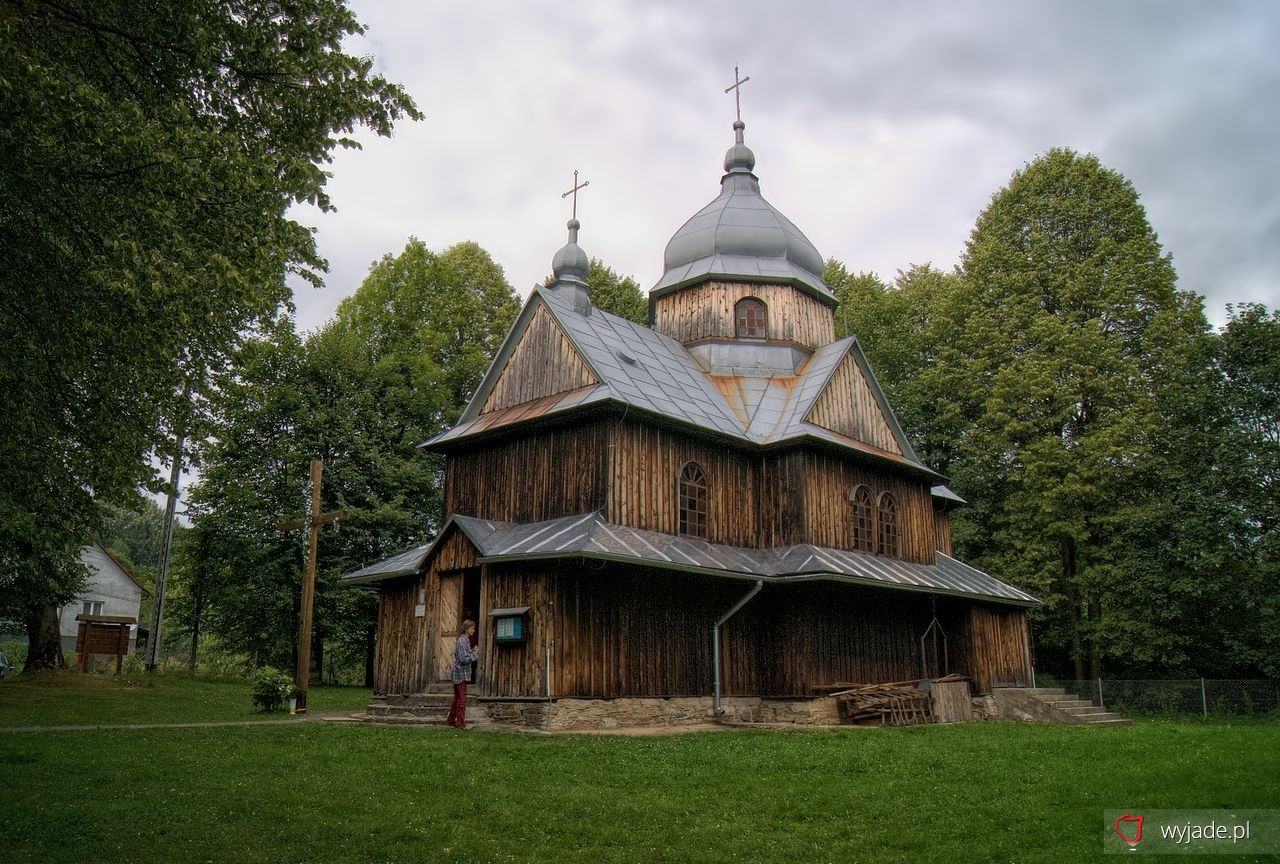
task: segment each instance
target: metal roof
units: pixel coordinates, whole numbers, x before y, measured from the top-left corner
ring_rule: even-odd
[[[341,577],[344,582],[352,584],[376,583],[387,579],[417,574],[435,542],[416,547],[365,567],[345,574]]]
[[[572,292],[557,287],[535,289],[458,424],[426,442],[428,446],[443,444],[536,417],[551,415],[589,404],[612,402],[711,432],[744,443],[771,445],[804,438],[815,439],[907,466],[937,476],[919,461],[902,431],[855,338],[848,337],[815,350],[794,375],[753,375],[710,376],[695,356],[679,342],[645,326],[592,307],[586,314],[574,309]],[[539,304],[547,309],[600,382],[486,414],[478,413]],[[901,449],[901,456],[808,422],[804,419],[846,356],[858,364]]]
[[[756,578],[777,583],[814,580],[839,581],[939,595],[949,595],[1024,606],[1039,605],[1032,596],[954,558],[938,553],[935,564],[921,564],[870,554],[815,546],[810,544],[762,549],[730,546],[608,523],[598,511],[536,523],[505,523],[455,515],[452,520],[479,550],[481,562],[500,562],[581,556],[725,577]]]
[[[794,284],[833,306],[835,299],[821,277],[825,261],[805,235],[761,196],[758,178],[753,172],[756,157],[743,141],[744,123],[734,123],[736,143],[726,155],[720,194],[691,218],[671,237],[664,254],[664,273],[649,295],[657,297],[689,284],[711,278]]]

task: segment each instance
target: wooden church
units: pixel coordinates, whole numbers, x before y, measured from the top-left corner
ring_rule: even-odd
[[[824,260],[800,230],[764,199],[739,119],[717,197],[680,227],[665,249],[665,272],[649,294],[649,326],[637,325],[592,306],[576,218],[553,262],[554,284],[534,290],[457,425],[423,445],[446,456],[444,527],[433,543],[348,575],[348,583],[377,586],[380,598],[374,695],[417,694],[448,678],[454,644],[464,615],[478,621],[481,661],[471,693],[485,700],[701,699],[708,717],[732,697],[807,698],[832,685],[899,681],[961,673],[980,694],[995,684],[1029,686],[1028,595],[952,557],[948,511],[962,503],[915,454],[855,338],[834,339],[836,299],[821,278]]]

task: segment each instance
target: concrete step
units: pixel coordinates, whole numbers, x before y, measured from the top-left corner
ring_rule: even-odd
[[[1077,696],[1067,693],[1061,688],[993,688],[993,693],[1002,713],[1017,719],[1076,725],[1103,725],[1126,726],[1131,725],[1131,721]]]
[[[1132,725],[1132,719],[1121,717],[1116,715],[1112,715],[1112,719],[1091,720],[1087,725],[1127,727]]]
[[[373,717],[395,717],[444,718],[448,714],[449,706],[438,707],[434,706],[399,706],[395,707],[371,705],[366,710],[367,715]]]
[[[1129,721],[1118,714],[1095,709],[1093,712],[1074,715],[1076,719],[1082,722],[1092,724],[1112,723],[1121,720],[1126,721],[1125,725],[1129,725]]]
[[[1050,703],[1054,709],[1070,715],[1085,715],[1094,713],[1100,710],[1097,706],[1090,703],[1085,703],[1065,707],[1060,704]]]

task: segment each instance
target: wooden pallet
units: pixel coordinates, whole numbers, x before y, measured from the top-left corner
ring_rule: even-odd
[[[916,725],[934,722],[930,693],[919,689],[920,680],[906,681],[846,687],[830,694],[836,701],[838,714],[843,722],[865,725]],[[936,679],[935,683],[947,683],[965,680],[962,675],[950,675]]]

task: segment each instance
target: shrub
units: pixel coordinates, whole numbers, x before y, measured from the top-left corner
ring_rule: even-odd
[[[285,701],[295,695],[292,679],[273,667],[263,667],[254,674],[251,686],[252,703],[259,712],[270,713],[281,709]]]

